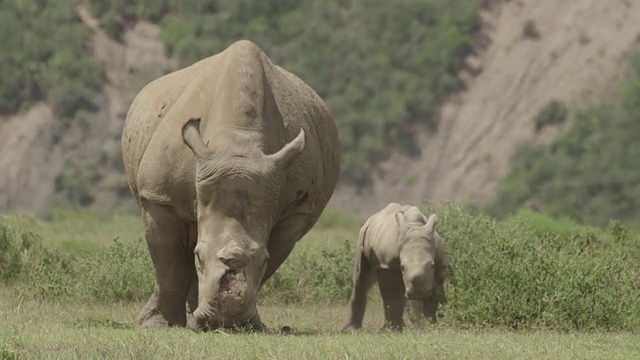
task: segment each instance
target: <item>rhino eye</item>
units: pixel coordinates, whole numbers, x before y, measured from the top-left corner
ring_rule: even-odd
[[[405,266],[403,265],[400,266],[402,272],[404,273],[405,271]]]

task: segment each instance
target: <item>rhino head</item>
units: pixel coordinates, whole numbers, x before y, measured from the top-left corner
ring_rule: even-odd
[[[437,248],[436,240],[438,235],[435,231],[435,226],[438,219],[434,213],[427,219],[417,208],[413,207],[405,211],[398,211],[395,216],[399,227],[399,233],[398,240],[400,264],[403,280],[405,287],[405,297],[414,300],[422,300],[432,296],[434,286],[436,282]]]
[[[198,280],[198,306],[193,314],[198,331],[216,328],[244,328],[263,330],[256,306],[257,296],[269,258],[267,244],[271,229],[277,220],[280,195],[284,181],[284,172],[305,146],[305,135],[303,129],[296,138],[274,154],[266,155],[260,150],[251,150],[237,144],[232,144],[225,148],[210,149],[204,142],[199,131],[199,119],[190,119],[182,129],[183,140],[193,152],[197,160],[196,175],[198,239],[194,252],[194,259]]]

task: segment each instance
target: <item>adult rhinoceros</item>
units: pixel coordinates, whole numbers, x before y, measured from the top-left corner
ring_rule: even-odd
[[[134,197],[141,210],[146,239],[155,270],[156,280],[154,291],[139,317],[139,322],[145,326],[187,325],[187,312],[194,311],[188,325],[198,329],[239,326],[263,329],[256,306],[257,294],[261,286],[285,260],[299,239],[312,228],[333,193],[339,173],[340,151],[337,129],[329,110],[319,96],[299,78],[272,63],[262,50],[250,41],[243,40],[233,44],[221,53],[154,80],[141,90],[129,108],[122,136],[122,151],[127,179]]]

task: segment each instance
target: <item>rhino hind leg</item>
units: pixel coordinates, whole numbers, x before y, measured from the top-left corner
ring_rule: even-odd
[[[156,282],[153,293],[138,317],[138,322],[145,326],[186,326],[186,317],[185,304],[190,290],[194,272],[193,259],[189,257],[188,252],[185,247],[188,235],[187,228],[183,227],[169,208],[152,204],[147,204],[143,208],[143,220],[145,227],[145,236],[156,274]]]
[[[383,330],[389,330],[402,331],[404,327],[403,315],[406,302],[404,295],[404,285],[401,273],[390,270],[382,269],[377,271],[377,275],[381,294],[383,302],[385,321],[383,328]]]
[[[375,284],[376,280],[375,274],[362,254],[356,255],[355,261],[352,293],[349,302],[349,317],[347,322],[341,331],[346,331],[357,330],[362,328],[367,301],[367,294],[371,287]]]

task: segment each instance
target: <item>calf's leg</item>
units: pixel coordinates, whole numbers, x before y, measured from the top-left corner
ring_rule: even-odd
[[[376,277],[363,255],[359,252],[355,258],[353,282],[354,283],[351,296],[349,302],[349,318],[342,331],[356,330],[362,327],[367,301],[367,294],[372,285],[376,282]]]
[[[381,269],[377,271],[377,276],[383,301],[385,319],[384,330],[391,330],[402,331],[404,326],[403,315],[406,302],[404,295],[404,285],[401,273],[391,270]]]

